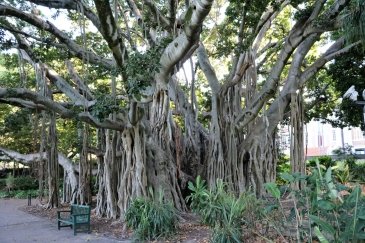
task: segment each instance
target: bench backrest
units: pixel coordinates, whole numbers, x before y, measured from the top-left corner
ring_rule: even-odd
[[[82,205],[78,205],[75,204],[71,205],[71,215],[83,214],[87,214],[87,216],[82,216],[77,218],[77,222],[83,223],[90,222],[90,206]]]
[[[90,214],[90,206],[83,205],[79,205],[73,204],[71,206],[71,214]]]

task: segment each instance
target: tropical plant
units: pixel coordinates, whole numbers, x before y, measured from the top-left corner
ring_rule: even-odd
[[[349,166],[346,164],[341,168],[338,167],[334,168],[334,174],[338,182],[342,184],[346,184],[348,182],[352,179],[352,173],[350,173]]]
[[[295,220],[302,220],[299,225],[303,224],[303,220],[308,218],[310,227],[303,227],[299,230],[302,237],[309,237],[310,239],[316,237],[322,242],[357,242],[365,239],[365,235],[364,231],[365,225],[365,199],[359,187],[351,189],[341,184],[336,184],[333,178],[331,166],[323,173],[317,161],[317,167],[312,169],[312,174],[304,177],[307,184],[306,187],[299,190],[292,190],[292,194],[297,202],[293,210],[298,213]],[[298,177],[286,177],[288,182],[293,182],[304,179]]]
[[[198,213],[201,210],[205,207],[207,203],[207,199],[209,195],[209,193],[206,187],[205,182],[206,181],[202,180],[200,175],[196,177],[195,184],[190,181],[188,183],[188,188],[191,192],[191,194],[190,195],[186,197],[186,201],[189,203],[190,207],[193,211]]]
[[[212,242],[241,242],[242,234],[242,226],[245,222],[243,217],[249,202],[254,202],[252,200],[253,195],[248,193],[244,194],[237,198],[234,194],[226,192],[225,185],[222,180],[217,180],[216,185],[210,190],[205,189],[204,182],[198,177],[194,186],[191,182],[189,187],[192,192],[188,199],[193,210],[201,216],[203,222],[209,225],[213,230]]]
[[[139,241],[156,239],[168,237],[174,233],[176,229],[177,219],[177,213],[172,203],[173,202],[165,202],[163,192],[162,190],[159,191],[158,198],[154,198],[152,189],[150,189],[150,198],[138,198],[134,199],[128,208],[125,215],[125,221],[127,222],[127,226],[134,230],[134,235],[135,239]]]
[[[331,158],[333,157],[327,156],[319,156],[318,158],[309,160],[309,166],[314,167],[316,166],[317,160],[318,160],[319,165],[323,166],[325,170],[330,167],[334,166],[336,163],[336,161]]]

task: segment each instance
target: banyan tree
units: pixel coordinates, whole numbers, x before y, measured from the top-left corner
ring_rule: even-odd
[[[0,35],[2,58],[13,56],[12,62],[18,67],[14,75],[1,75],[0,80],[0,100],[2,107],[13,106],[29,110],[29,116],[36,117],[33,129],[37,129],[36,144],[25,154],[0,144],[2,153],[19,161],[33,163],[40,166],[48,179],[49,206],[58,206],[58,163],[63,172],[63,200],[68,202],[91,203],[92,176],[96,177],[97,197],[96,211],[98,215],[116,218],[122,217],[132,198],[148,196],[150,188],[163,191],[166,198],[173,201],[176,208],[186,210],[184,198],[187,182],[200,175],[207,180],[209,186],[213,186],[217,179],[222,179],[230,190],[238,194],[251,189],[259,196],[264,193],[264,183],[275,181],[278,152],[276,137],[278,125],[285,119],[289,119],[291,128],[291,161],[293,170],[303,172],[303,112],[307,82],[336,57],[360,45],[364,27],[362,23],[364,6],[363,1],[349,0],[318,0],[308,1],[266,0],[255,1],[243,0],[168,0],[112,0],[27,0],[23,1],[5,0],[0,3]],[[69,132],[63,151],[58,149],[61,138],[60,124],[68,124],[63,129]],[[328,45],[321,47],[331,37]]]

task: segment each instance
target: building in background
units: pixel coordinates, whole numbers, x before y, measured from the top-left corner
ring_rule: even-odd
[[[307,152],[306,156],[313,156],[332,155],[334,150],[348,145],[352,146],[353,152],[357,154],[365,154],[365,137],[363,132],[359,127],[338,128],[332,127],[332,125],[318,121],[312,121],[305,125],[307,126],[305,128],[306,139],[305,143],[307,147]]]
[[[304,144],[307,157],[329,155],[333,155],[333,150],[345,147],[345,146],[349,145],[352,147],[353,153],[358,154],[365,154],[365,137],[363,132],[360,128],[356,127],[351,127],[342,129],[333,127],[327,123],[323,123],[320,121],[315,121],[313,120],[305,125],[304,135],[305,139]],[[281,152],[287,155],[290,155],[290,130],[288,125],[280,125],[278,132],[278,144]]]

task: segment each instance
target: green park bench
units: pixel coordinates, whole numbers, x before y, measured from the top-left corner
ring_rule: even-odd
[[[74,234],[75,236],[77,232],[86,232],[90,233],[90,206],[78,205],[73,204],[72,206],[71,204],[71,210],[59,210],[57,213],[58,229],[59,231],[61,227],[70,227],[74,230]]]

